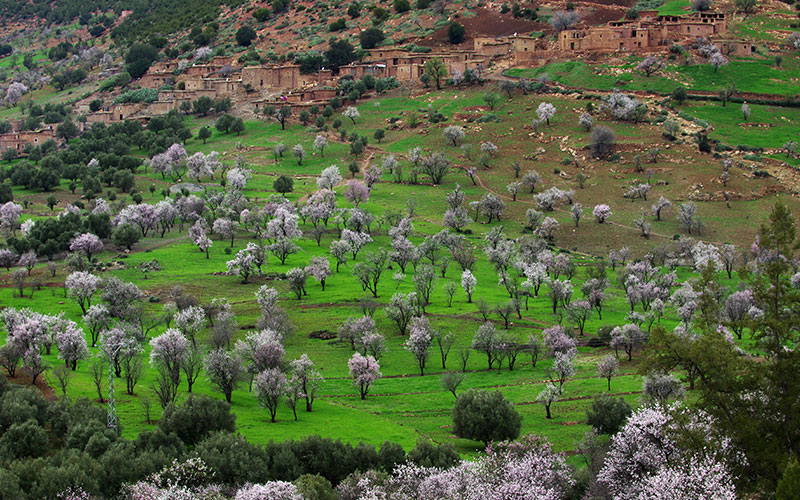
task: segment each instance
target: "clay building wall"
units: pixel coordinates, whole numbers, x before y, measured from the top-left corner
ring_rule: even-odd
[[[19,151],[23,150],[27,144],[40,145],[50,139],[56,139],[54,131],[52,127],[36,131],[8,132],[10,133],[0,134],[0,149],[5,149],[10,148]]]

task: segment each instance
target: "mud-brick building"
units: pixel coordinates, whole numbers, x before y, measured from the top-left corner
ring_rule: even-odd
[[[87,123],[110,123],[123,122],[127,119],[129,119],[143,110],[148,105],[141,103],[123,103],[121,104],[115,104],[107,106],[95,112],[86,115]]]
[[[726,56],[743,57],[751,57],[758,53],[759,47],[755,44],[749,41],[733,40],[718,40],[713,42],[716,47]]]
[[[248,66],[241,69],[241,84],[246,91],[272,90],[286,90],[302,88],[311,85],[329,83],[332,78],[332,71],[324,69],[315,74],[302,74],[298,65],[285,65],[281,66]]]
[[[612,21],[603,26],[566,30],[558,34],[559,50],[567,52],[596,51],[604,52],[617,51],[638,51],[668,46],[683,39],[710,38],[722,35],[726,32],[727,26],[724,14],[712,12],[696,13],[685,16],[661,16],[655,11],[641,11],[637,20]]]
[[[449,74],[462,73],[468,69],[477,69],[485,67],[490,57],[478,54],[475,50],[463,50],[444,53],[434,53],[420,54],[401,49],[373,49],[365,59],[364,63],[344,66],[339,69],[340,75],[348,75],[358,78],[362,77],[366,74],[370,74],[376,77],[394,77],[399,81],[416,81],[424,74],[424,65],[433,58],[439,58],[447,69]]]
[[[492,37],[477,37],[473,40],[475,53],[481,56],[490,58],[499,57],[503,57],[511,55],[513,50],[513,45],[507,37],[500,37],[496,38]]]
[[[20,152],[24,149],[26,145],[30,144],[34,146],[40,145],[50,139],[57,140],[55,134],[54,129],[51,127],[45,129],[34,131],[23,131],[0,134],[0,149],[4,150],[10,148]]]
[[[143,87],[152,88],[156,88],[174,83],[175,79],[175,74],[178,69],[178,63],[169,61],[161,61],[153,64],[144,75],[142,75],[138,81],[138,84]]]

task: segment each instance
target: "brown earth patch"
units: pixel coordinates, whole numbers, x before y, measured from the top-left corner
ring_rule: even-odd
[[[509,13],[505,14],[481,8],[471,11],[476,14],[473,18],[460,16],[456,18],[451,16],[452,20],[462,24],[466,29],[465,41],[461,44],[452,47],[456,49],[472,47],[469,41],[473,40],[475,36],[496,37],[512,35],[516,33],[526,35],[533,31],[542,31],[546,33],[553,32],[549,24],[521,19],[516,19]],[[428,46],[443,45],[450,45],[447,33],[447,27],[438,30],[433,34],[418,41],[418,45]]]
[[[45,374],[41,374],[37,379],[35,386],[48,401],[55,401],[58,397],[53,389],[47,383],[45,379]],[[31,377],[24,367],[18,367],[14,377],[8,378],[8,381],[14,384],[22,386],[30,386]]]

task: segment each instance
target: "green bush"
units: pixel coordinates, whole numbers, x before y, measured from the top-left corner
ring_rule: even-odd
[[[422,439],[417,442],[415,447],[408,453],[407,457],[408,461],[422,467],[427,467],[448,468],[454,466],[460,461],[460,457],[456,449],[451,445],[446,443],[438,446],[433,444],[428,439]]]
[[[522,418],[500,391],[481,391],[472,389],[457,398],[452,414],[454,426],[453,430],[454,434],[460,437],[480,441],[487,445],[491,442],[514,439],[519,435]]]
[[[459,44],[463,42],[466,34],[466,30],[464,26],[456,22],[451,22],[448,28],[448,39],[451,44]]]
[[[159,423],[160,428],[166,433],[174,433],[186,444],[193,445],[217,431],[235,432],[235,415],[230,413],[230,405],[226,402],[214,399],[207,396],[191,394],[184,402],[178,405],[172,404],[165,409]]]
[[[113,100],[114,104],[127,103],[150,103],[155,102],[158,98],[158,90],[151,88],[139,88],[137,89],[130,90],[120,95]]]
[[[152,45],[146,44],[138,43],[131,46],[126,54],[125,59],[126,64],[125,68],[132,78],[137,79],[146,73],[153,62],[157,59],[158,55],[156,50]]]
[[[247,26],[241,26],[237,31],[235,35],[236,40],[239,45],[245,47],[250,46],[252,42],[257,36],[256,32],[251,27]]]
[[[260,22],[264,22],[268,20],[271,16],[271,12],[269,8],[263,7],[255,10],[251,14],[253,18]]]
[[[36,422],[32,420],[28,420],[21,423],[15,423],[8,428],[0,439],[0,447],[4,460],[12,460],[22,458],[31,458],[40,457],[47,453],[49,449],[49,438],[45,430]]]
[[[372,27],[365,30],[361,32],[359,36],[360,42],[361,47],[366,50],[374,48],[382,41],[386,38],[384,34],[379,28]]]
[[[346,20],[343,18],[339,18],[339,19],[333,22],[329,25],[329,31],[332,32],[340,31],[346,29]]]
[[[632,412],[632,407],[621,397],[617,399],[605,393],[595,399],[591,407],[587,411],[587,423],[594,428],[597,432],[605,434],[615,434],[623,425]]]
[[[293,186],[294,182],[292,178],[284,175],[280,175],[274,182],[273,185],[273,189],[277,192],[283,194],[288,193],[293,191]]]

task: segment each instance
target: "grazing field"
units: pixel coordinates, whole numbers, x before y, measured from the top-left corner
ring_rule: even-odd
[[[676,204],[695,198],[706,229],[693,237],[718,244],[729,242],[745,250],[779,192],[795,189],[772,176],[754,177],[762,163],[734,151],[735,165],[724,189],[731,193],[730,209],[721,197],[720,159],[700,152],[689,134],[668,142],[657,125],[617,122],[594,108],[595,126],[607,125],[617,132],[617,155],[610,161],[594,160],[588,153],[589,133],[577,124],[589,100],[566,95],[505,95],[492,111],[483,102],[484,89],[450,89],[419,96],[399,93],[362,102],[356,123],[341,116],[342,128],[371,138],[365,151],[356,157],[331,128],[324,156],[312,148],[318,129],[291,122],[284,131],[276,122],[248,121],[242,134],[214,132],[205,145],[195,138],[187,143],[187,153],[218,151],[227,165],[240,155],[253,173],[243,192],[251,206],[260,207],[275,193],[272,182],[281,174],[294,178],[294,191],[286,195],[291,204],[305,204],[322,169],[336,163],[346,179],[336,188],[339,207],[352,208],[344,198],[349,162],[357,161],[360,180],[368,166],[380,164],[390,153],[409,169],[408,149],[420,146],[425,154],[441,151],[451,160],[451,169],[438,186],[421,173],[418,183],[395,183],[386,172],[360,207],[377,217],[371,228],[373,241],[328,278],[324,289],[309,277],[305,295],[298,301],[283,277],[292,268],[306,266],[312,256],[330,257],[328,247],[342,229],[332,221],[326,226],[319,245],[311,238],[312,224],[300,222],[299,250],[282,263],[271,255],[263,277],[252,277],[245,285],[239,276],[226,274],[226,262],[249,243],[260,241],[249,231],[240,230],[233,242],[216,234],[207,259],[186,234],[189,224],[181,224],[163,236],[147,235],[128,253],[115,250],[109,241],[95,260],[108,265],[99,274],[133,282],[143,290],[147,314],[157,316],[176,286],[203,305],[220,296],[229,300],[239,326],[238,339],[255,328],[260,311],[254,295],[261,285],[275,287],[295,329],[285,340],[287,362],[307,352],[325,379],[313,412],[299,411],[296,423],[289,408],[280,406],[274,425],[244,382],[231,398],[239,432],[257,444],[315,434],[377,445],[389,439],[410,448],[421,438],[455,444],[461,453],[471,454],[483,449],[479,442],[455,438],[450,427],[453,397],[439,382],[444,371],[461,370],[461,352],[470,350],[476,330],[485,321],[478,307],[485,300],[488,320],[516,342],[523,343],[552,325],[574,326],[560,305],[554,315],[547,285],[527,300],[519,315],[512,314],[507,332],[496,308],[510,299],[482,248],[486,234],[500,227],[511,239],[525,235],[526,210],[535,207],[534,195],[525,190],[513,202],[505,186],[515,180],[512,164],[519,161],[522,174],[534,169],[542,176],[536,194],[553,187],[574,191],[574,200],[584,205],[584,216],[577,228],[571,219],[569,203],[559,203],[548,215],[560,223],[551,247],[571,258],[576,270],[571,281],[576,301],[591,269],[621,247],[630,248],[629,261],[661,247],[674,250],[679,237],[689,236],[676,219],[674,207],[656,222],[650,206],[662,195]],[[348,318],[361,316],[365,293],[351,272],[367,253],[391,246],[390,222],[411,209],[414,230],[409,239],[415,245],[441,230],[446,196],[459,183],[469,203],[494,192],[507,204],[502,219],[487,224],[485,215],[466,226],[466,241],[475,246],[477,287],[470,303],[461,287],[461,268],[453,261],[436,280],[426,314],[433,328],[453,332],[455,341],[444,368],[437,346],[433,344],[424,376],[420,376],[416,359],[402,346],[406,339],[383,311],[393,294],[414,292],[414,265],[399,274],[397,264],[390,262],[379,283],[374,316],[377,330],[386,337],[386,352],[380,359],[382,378],[377,380],[365,400],[361,400],[348,375],[349,345],[336,339],[337,328]],[[552,360],[543,351],[534,367],[528,354],[521,353],[513,369],[488,370],[485,355],[472,350],[464,368],[466,377],[460,388],[499,389],[523,415],[522,432],[543,434],[561,451],[573,450],[588,428],[585,413],[597,395],[606,391],[606,381],[596,376],[596,363],[614,349],[587,346],[600,327],[625,325],[631,309],[620,282],[624,265],[604,270],[610,284],[601,319],[593,311],[579,340],[575,375],[564,384],[563,395],[552,407],[553,419],[546,419],[536,396],[552,377]],[[33,269],[21,298],[8,272],[3,274],[0,302],[5,306],[63,315],[81,324],[80,307],[65,294],[63,261],[51,277],[43,261]],[[711,124],[711,137],[724,143],[779,148],[784,138],[740,128],[738,106],[694,103],[663,111],[672,119],[682,111]],[[117,379],[118,411],[125,436],[132,437],[149,426],[142,401],[149,400],[155,422],[161,412],[151,390],[157,374],[147,364],[133,395],[125,394],[124,380]],[[46,205],[47,193],[15,189],[15,200],[27,203],[22,219],[42,220],[80,198],[68,192],[66,180],[54,193],[59,202],[52,212]],[[637,406],[642,384],[636,351],[631,362],[620,352],[621,366],[610,391]],[[774,124],[787,139],[798,133],[798,110],[754,105],[750,121]],[[156,203],[173,181],[140,166],[135,179],[144,203]],[[87,362],[80,362],[66,393],[71,398],[97,398]],[[472,152],[447,144],[442,135],[445,126],[462,125]],[[552,103],[557,111],[550,125],[530,128],[540,102]],[[647,200],[623,198],[629,185],[649,183],[653,186]],[[599,225],[591,214],[592,206],[607,202],[614,213],[607,223]],[[481,143],[490,141],[499,147],[496,156],[479,165]],[[671,330],[679,321],[671,304],[657,323]],[[222,397],[202,374],[192,391]],[[719,273],[720,284],[730,292],[740,286],[739,276]],[[635,164],[653,146],[662,149],[657,159],[637,170]],[[634,223],[642,215],[653,224],[649,240],[642,237]],[[680,282],[696,276],[686,261],[675,269]],[[138,266],[156,258],[162,270],[143,274]],[[220,188],[219,176],[201,181],[207,193]],[[299,165],[290,150],[301,143],[308,154]],[[281,141],[289,148],[276,162],[271,148]],[[431,124],[426,119],[437,110],[447,121]],[[386,136],[379,144],[372,138],[374,130],[386,128]],[[445,284],[454,282],[456,291],[449,305]],[[212,122],[190,118],[193,130]],[[53,366],[60,364],[56,350],[46,359]],[[463,172],[476,165],[475,183]],[[53,389],[58,384],[49,371],[44,377]],[[415,129],[407,125],[413,113],[420,123]],[[127,203],[128,194],[118,193],[116,203]],[[770,168],[792,170],[770,159]],[[754,349],[747,334],[740,346]],[[165,329],[163,324],[149,333],[150,339]],[[786,196],[786,202],[797,210],[797,200]],[[659,117],[657,104],[650,103],[653,117]],[[577,180],[579,173],[588,179],[582,188]],[[187,395],[182,381],[180,399]],[[321,331],[333,338],[319,339]]]
[[[610,90],[615,87],[624,89],[649,91],[668,94],[680,85],[695,91],[717,92],[729,84],[734,84],[739,92],[780,95],[790,97],[800,93],[800,86],[796,77],[800,64],[800,57],[795,53],[786,53],[780,67],[775,67],[774,60],[765,53],[766,57],[734,59],[717,70],[710,64],[700,60],[686,66],[677,61],[669,62],[663,69],[648,77],[635,69],[642,58],[632,55],[615,64],[608,63],[592,64],[581,61],[556,62],[535,68],[516,68],[505,71],[509,77],[538,78],[546,75],[559,83],[585,89]]]

